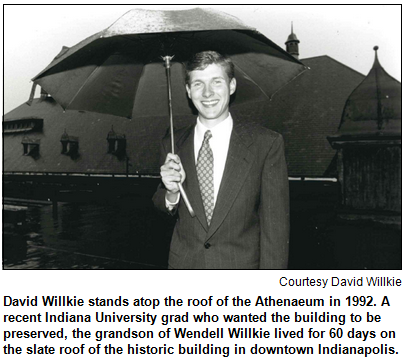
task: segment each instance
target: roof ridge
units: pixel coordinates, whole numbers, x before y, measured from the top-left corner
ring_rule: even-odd
[[[343,63],[335,59],[328,55],[322,55],[320,56],[316,56],[307,58],[303,58],[299,60],[302,61],[303,61],[311,59],[326,57],[343,66],[358,74],[364,76],[362,77],[366,77],[366,75],[358,71]]]

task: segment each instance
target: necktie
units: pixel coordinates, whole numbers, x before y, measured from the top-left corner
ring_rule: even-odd
[[[202,145],[199,151],[197,162],[197,172],[198,180],[208,225],[210,225],[211,219],[213,214],[214,206],[214,190],[213,171],[213,167],[214,161],[212,149],[210,147],[209,140],[212,136],[211,131],[208,129],[205,133]]]

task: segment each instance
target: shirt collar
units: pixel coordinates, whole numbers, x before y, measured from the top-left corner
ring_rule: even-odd
[[[212,134],[213,138],[221,139],[223,134],[227,133],[231,133],[231,132],[233,125],[233,120],[230,113],[229,113],[227,118],[225,119],[214,127],[210,128],[208,128],[202,124],[199,118],[197,118],[197,122],[195,130],[196,135],[199,140],[203,141],[204,135],[207,130],[210,130]]]

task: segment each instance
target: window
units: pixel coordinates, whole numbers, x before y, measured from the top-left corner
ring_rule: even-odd
[[[8,120],[4,120],[3,125],[3,134],[23,132],[38,131],[43,130],[43,119],[34,117],[27,117],[29,118],[14,119]]]
[[[65,130],[61,137],[60,141],[62,145],[61,155],[62,154],[64,154],[69,156],[73,159],[75,159],[79,157],[79,138],[75,136],[71,136],[67,134],[66,129]]]
[[[30,156],[36,159],[39,157],[40,143],[40,139],[32,139],[26,136],[25,136],[22,141],[23,147],[23,155]]]
[[[124,157],[126,153],[126,138],[125,134],[119,134],[114,131],[113,127],[113,125],[111,130],[108,134],[106,140],[107,138],[108,144],[108,153],[116,156],[120,159]]]

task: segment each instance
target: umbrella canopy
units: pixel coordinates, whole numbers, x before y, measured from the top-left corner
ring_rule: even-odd
[[[84,40],[71,48],[64,48],[51,64],[33,79],[34,84],[38,84],[47,92],[65,109],[84,110],[121,116],[131,118],[168,115],[167,80],[162,56],[174,56],[171,69],[172,89],[172,105],[174,115],[188,115],[195,111],[186,94],[184,83],[183,63],[195,53],[206,50],[213,50],[229,56],[234,63],[237,82],[237,92],[232,100],[234,104],[270,99],[275,92],[306,69],[303,64],[254,29],[245,25],[233,16],[213,10],[196,8],[191,10],[173,11],[157,11],[136,9],[128,12],[108,28]]]

